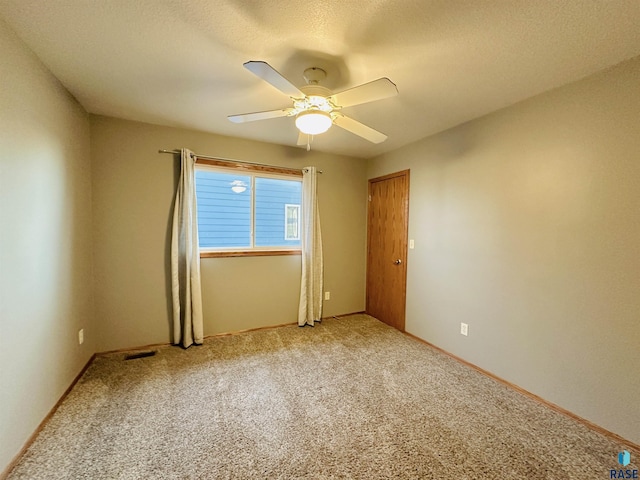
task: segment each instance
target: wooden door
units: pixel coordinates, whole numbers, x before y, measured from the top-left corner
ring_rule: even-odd
[[[367,269],[366,286],[366,313],[404,332],[405,324],[406,290],[409,190],[409,170],[399,172],[369,180]]]

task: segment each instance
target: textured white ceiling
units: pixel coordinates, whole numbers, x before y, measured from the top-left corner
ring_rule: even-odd
[[[313,149],[362,157],[374,156],[588,75],[640,54],[640,0],[359,0],[216,0],[0,0],[0,14],[89,112],[152,123],[182,127],[290,145],[298,139],[292,118],[279,118],[247,124],[232,124],[226,115],[289,107],[288,98],[241,67],[248,60],[265,60],[298,86],[303,85],[302,70],[318,65],[329,73],[324,86],[337,91],[385,76],[398,85],[399,96],[346,109],[344,113],[390,136],[387,141],[377,146],[335,127],[314,139]]]

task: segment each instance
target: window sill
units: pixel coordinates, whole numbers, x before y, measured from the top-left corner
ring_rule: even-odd
[[[271,256],[294,255],[301,255],[301,250],[248,250],[244,251],[208,251],[200,252],[200,258],[236,257],[263,256]]]

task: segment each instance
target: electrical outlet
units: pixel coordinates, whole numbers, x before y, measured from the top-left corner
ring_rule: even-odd
[[[78,332],[78,342],[80,345],[83,344],[84,340],[84,330],[82,329],[81,328]]]
[[[330,300],[330,292],[325,292],[325,300]]]
[[[464,323],[461,323],[460,326],[460,333],[465,336],[468,336],[468,324]]]

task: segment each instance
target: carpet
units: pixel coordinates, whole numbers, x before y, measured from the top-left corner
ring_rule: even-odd
[[[336,319],[327,319],[313,328],[290,326],[206,339],[205,344],[185,350],[175,347],[159,347],[155,356],[126,360],[126,353],[98,356],[11,472],[9,479],[440,479],[609,479],[609,470],[617,468],[616,456],[623,446],[364,314]]]

